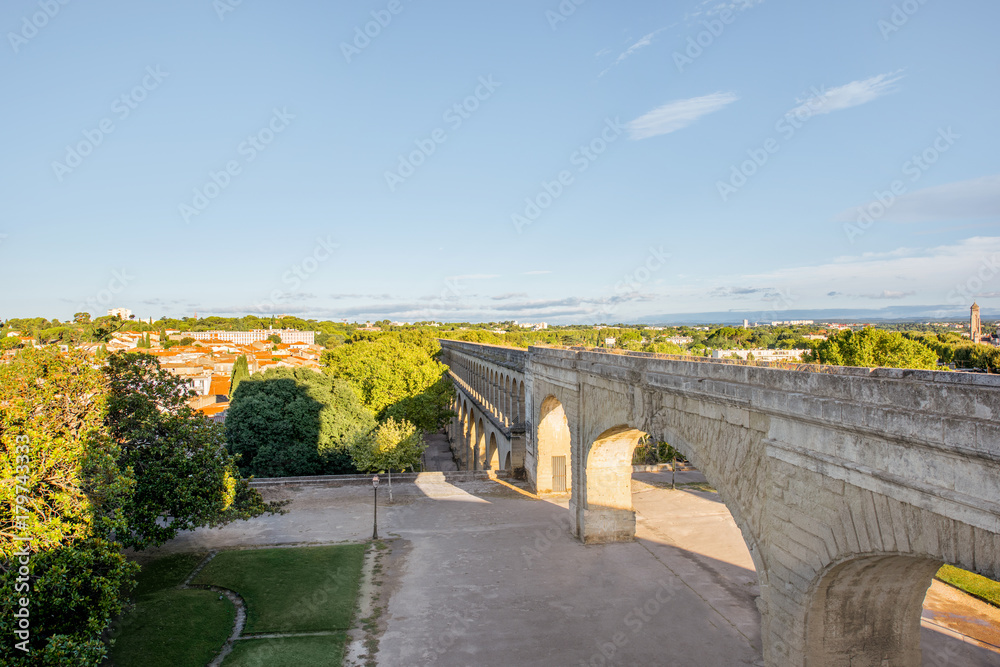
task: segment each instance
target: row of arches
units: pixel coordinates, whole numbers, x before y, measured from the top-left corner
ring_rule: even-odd
[[[712,486],[720,490],[720,496],[740,528],[754,563],[762,596],[760,603],[766,664],[849,665],[922,664],[921,617],[925,594],[937,569],[944,562],[989,575],[997,571],[996,555],[972,558],[949,545],[959,539],[972,540],[972,530],[956,539],[952,523],[923,515],[920,509],[849,486],[844,487],[839,518],[820,530],[830,530],[824,563],[797,562],[789,545],[795,538],[805,542],[810,536],[790,519],[792,510],[774,506],[768,529],[773,544],[761,544],[757,536],[764,529],[746,516],[746,509],[733,494],[734,483],[724,466],[712,458],[704,444],[681,436],[681,430],[657,428],[656,437],[665,437],[691,455]],[[577,537],[586,542],[610,542],[634,539],[635,517],[631,493],[632,455],[645,432],[626,423],[608,427],[596,436],[585,437],[568,418],[561,400],[550,394],[540,404],[537,416],[535,486],[540,495],[569,492],[571,520]],[[844,547],[838,520],[852,531],[874,520],[881,526],[892,526],[881,544],[873,531],[870,546]],[[771,463],[777,478],[802,477],[803,473],[781,462]],[[825,485],[821,475],[813,474],[804,489],[821,489]],[[802,499],[782,498],[792,506],[802,506]],[[560,477],[565,466],[565,483]]]
[[[484,415],[474,402],[470,401],[462,392],[458,392],[452,404],[452,410],[456,415],[450,424],[448,436],[452,444],[452,450],[456,454],[463,469],[472,471],[479,470],[512,470],[512,465],[510,440],[497,430],[492,421]]]
[[[524,381],[520,374],[503,368],[497,369],[485,363],[455,354],[451,364],[451,369],[466,386],[472,396],[502,424],[507,427],[524,423],[526,406]]]

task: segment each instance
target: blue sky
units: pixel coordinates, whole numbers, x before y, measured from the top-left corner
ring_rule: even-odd
[[[963,314],[974,298],[988,311],[1000,308],[1000,45],[996,2],[923,0],[811,3],[770,0],[611,3],[598,1],[472,3],[401,0],[366,2],[179,0],[170,3],[9,0],[0,6],[3,157],[0,161],[0,318],[41,315],[61,318],[123,305],[142,317],[287,313],[329,319],[631,321],[672,313],[945,306]]]

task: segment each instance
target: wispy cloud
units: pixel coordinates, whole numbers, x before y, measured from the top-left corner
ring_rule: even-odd
[[[718,92],[706,96],[670,102],[649,112],[627,124],[631,139],[638,140],[671,133],[689,126],[701,117],[722,109],[740,98],[735,94],[728,92]]]
[[[625,51],[620,54],[613,63],[599,74],[599,77],[603,77],[610,70],[620,64],[636,52],[652,44],[654,36],[667,28],[664,27],[647,34],[628,47]],[[598,54],[609,52],[605,50]]]
[[[1000,218],[1000,174],[927,188],[898,197],[880,219],[893,222],[910,223],[992,218]],[[835,219],[840,222],[854,222],[874,201],[859,207],[852,208],[837,215]]]
[[[879,75],[864,80],[854,81],[844,85],[824,91],[817,91],[809,98],[797,100],[799,104],[788,112],[787,115],[810,116],[825,114],[865,104],[885,95],[898,91],[897,83],[904,77],[898,71]]]
[[[741,12],[755,7],[763,3],[765,0],[703,0],[690,13],[685,16],[685,20],[690,21],[700,18],[704,18],[716,16],[725,12]]]
[[[760,288],[750,287],[717,287],[709,292],[709,296],[715,298],[746,298],[756,295],[766,300],[781,294],[778,289],[771,287]]]
[[[859,294],[858,296],[861,298],[877,300],[899,300],[917,293],[914,291],[905,291],[883,290],[883,292],[871,294]]]

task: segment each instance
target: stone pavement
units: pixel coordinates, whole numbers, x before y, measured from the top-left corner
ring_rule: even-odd
[[[442,432],[429,433],[424,436],[424,442],[427,447],[423,455],[424,471],[441,471],[445,472],[458,470],[446,435]]]
[[[453,484],[442,481],[394,485],[394,502],[388,505],[384,487],[379,489],[379,531],[391,546],[380,598],[388,601],[376,662],[382,667],[444,666],[623,665],[761,665],[760,620],[755,606],[756,578],[748,552],[732,519],[715,494],[688,489],[668,490],[669,473],[635,474],[634,500],[638,514],[636,543],[584,546],[568,534],[568,497],[539,501],[494,481]],[[372,492],[362,487],[266,489],[267,498],[290,498],[289,514],[188,533],[166,545],[161,551],[202,550],[230,546],[361,541],[371,536]],[[999,665],[1000,655],[925,624],[923,636],[925,666]],[[698,481],[698,473],[678,474],[678,483]]]

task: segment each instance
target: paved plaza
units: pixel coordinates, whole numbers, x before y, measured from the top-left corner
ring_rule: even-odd
[[[568,497],[539,500],[505,483],[487,481],[453,484],[438,480],[394,485],[391,504],[384,480],[379,492],[379,532],[392,548],[384,563],[379,598],[384,607],[377,658],[380,667],[448,666],[717,665],[761,665],[760,617],[753,600],[758,592],[751,558],[735,524],[716,494],[687,486],[671,491],[669,473],[636,473],[633,498],[638,515],[636,542],[585,546],[568,534]],[[272,544],[321,543],[367,540],[372,534],[372,489],[359,486],[267,489],[268,499],[289,498],[288,514],[188,533],[162,547],[165,552]],[[971,606],[966,595],[950,602],[948,588],[937,583],[928,599],[922,639],[925,666],[1000,665],[1000,649],[991,650],[958,632],[996,638],[1000,615],[988,605]],[[701,481],[699,473],[679,473],[678,484]]]

